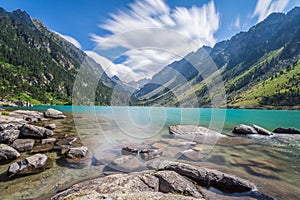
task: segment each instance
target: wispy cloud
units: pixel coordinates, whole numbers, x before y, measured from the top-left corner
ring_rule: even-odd
[[[289,0],[258,0],[256,6],[254,13],[253,13],[252,17],[258,17],[258,22],[262,21],[263,20],[269,15],[274,12],[283,12],[288,4],[289,2]]]
[[[81,44],[74,38],[68,35],[64,35],[55,31],[52,31],[57,34],[64,39],[71,43],[76,47],[80,49],[81,49]]]
[[[240,17],[239,15],[235,20],[233,24],[233,27],[237,29],[240,29],[241,26]]]
[[[171,8],[162,0],[136,0],[135,2],[128,5],[128,9],[122,10],[110,15],[112,16],[98,27],[110,33],[107,35],[98,35],[92,34],[92,38],[98,46],[99,50],[106,50],[120,47],[129,50],[123,54],[128,58],[122,64],[129,68],[133,74],[139,74],[138,80],[145,77],[150,77],[164,66],[172,62],[181,58],[190,52],[195,51],[203,45],[213,46],[216,42],[213,34],[219,29],[219,13],[217,12],[213,1],[206,4],[201,7],[194,6],[190,8],[181,7]],[[121,68],[115,70],[118,74],[122,74]]]

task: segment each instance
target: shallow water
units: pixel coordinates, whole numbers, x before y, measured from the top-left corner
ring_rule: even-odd
[[[265,136],[238,137],[230,132],[234,126],[240,123],[250,124],[256,124],[271,130],[281,126],[286,127],[294,127],[300,130],[300,111],[241,110],[229,109],[189,109],[165,108],[113,107],[81,107],[59,106],[55,108],[67,113],[74,111],[74,115],[68,114],[67,120],[54,120],[46,123],[54,122],[57,126],[55,132],[57,138],[66,134],[81,138],[75,145],[86,144],[97,158],[111,167],[110,162],[115,158],[122,155],[121,148],[125,143],[138,143],[151,144],[163,150],[162,158],[174,160],[181,159],[196,165],[209,167],[240,176],[251,181],[265,194],[281,199],[297,199],[300,195],[300,135],[277,135],[269,137]],[[91,165],[83,169],[73,169],[66,167],[59,154],[55,151],[46,153],[55,161],[52,168],[39,174],[13,179],[8,179],[5,173],[9,165],[0,165],[0,196],[4,199],[12,199],[45,198],[45,194],[51,195],[60,190],[64,189],[77,182],[93,177],[103,175],[103,171],[110,173],[110,169],[101,165],[97,166]],[[168,132],[168,126],[174,124],[199,124],[223,133],[228,137],[214,138],[182,138],[170,136]],[[199,150],[199,154],[192,160],[182,155],[183,151],[191,148]],[[47,106],[38,106],[31,109],[44,111]],[[148,162],[139,161],[142,165]],[[21,155],[25,157],[29,155]]]

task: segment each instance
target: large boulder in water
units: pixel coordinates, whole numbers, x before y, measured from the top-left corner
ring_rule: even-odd
[[[255,125],[251,126],[259,133],[257,134],[264,135],[268,135],[269,136],[273,134],[269,131],[259,126]]]
[[[52,160],[49,158],[44,154],[36,154],[32,156],[31,156],[20,161],[14,163],[9,166],[8,170],[8,174],[9,176],[18,175],[25,175],[39,173],[47,169],[52,167]]]
[[[20,134],[25,137],[43,138],[45,138],[53,136],[53,131],[42,127],[26,124],[20,128]]]
[[[0,131],[0,143],[6,143],[10,144],[11,143],[19,137],[20,130],[19,132],[19,130],[10,129],[6,130]]]
[[[279,127],[281,128],[276,128],[273,132],[273,133],[277,133],[292,134],[300,134],[300,131],[294,128],[285,128]]]
[[[246,125],[242,124],[237,125],[235,128],[234,126],[233,132],[239,134],[258,134],[257,130],[251,126]]]
[[[75,168],[83,168],[91,164],[91,158],[92,156],[90,152],[86,146],[82,146],[80,147],[74,147],[68,148],[70,149],[65,152],[66,160],[67,164],[68,163],[70,167]]]
[[[214,187],[224,192],[232,193],[241,192],[246,192],[254,190],[256,188],[253,184],[248,181],[238,177],[224,173],[219,171],[206,168],[202,167],[195,166],[183,163],[174,162],[170,161],[164,161],[156,160],[148,165],[149,169],[162,170],[169,170],[177,172],[177,173],[190,179],[202,186],[209,187]]]
[[[20,131],[18,129],[22,126],[28,122],[22,119],[18,119],[11,117],[4,116],[0,116],[0,143],[11,143],[19,137],[19,135]]]
[[[20,153],[18,151],[11,147],[5,144],[0,144],[0,164],[4,164],[10,161],[18,158],[19,156],[20,158]]]
[[[62,112],[51,108],[47,109],[44,113],[44,116],[48,118],[61,119],[66,118],[65,114],[64,116]]]

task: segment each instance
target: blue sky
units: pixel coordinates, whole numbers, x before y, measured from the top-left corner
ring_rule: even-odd
[[[184,56],[190,51],[194,51],[203,45],[213,46],[216,42],[228,39],[238,32],[247,30],[272,12],[286,12],[296,6],[300,6],[300,0],[184,0],[142,0],[138,1],[132,0],[28,0],[0,0],[0,6],[9,11],[20,9],[27,11],[31,17],[40,19],[49,29],[57,32],[80,48],[102,65],[109,65],[107,71],[109,75],[117,75],[124,80],[129,81],[151,76],[165,65]],[[163,32],[158,33],[152,30],[147,32],[139,31],[133,35],[126,34],[126,42],[117,35],[125,31],[130,31],[143,28],[161,28],[175,31],[189,38],[186,43],[192,43],[188,47],[184,44],[180,51],[171,47],[176,39],[174,34],[170,35]],[[175,56],[166,51],[173,51],[180,55]],[[165,50],[161,46],[157,41],[164,44]],[[103,46],[99,45],[108,40]],[[150,43],[155,45],[148,48]]]

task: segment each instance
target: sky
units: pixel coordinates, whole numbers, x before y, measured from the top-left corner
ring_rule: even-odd
[[[213,47],[217,42],[228,39],[241,31],[246,31],[252,26],[260,22],[273,12],[287,12],[296,6],[300,6],[300,0],[184,0],[111,0],[107,1],[102,0],[0,0],[0,6],[9,11],[20,9],[25,11],[33,18],[39,18],[47,27],[85,52],[103,67],[109,76],[117,75],[122,80],[128,82],[145,78],[150,78],[165,66],[176,60],[180,59],[189,53],[198,49],[204,45]]]

